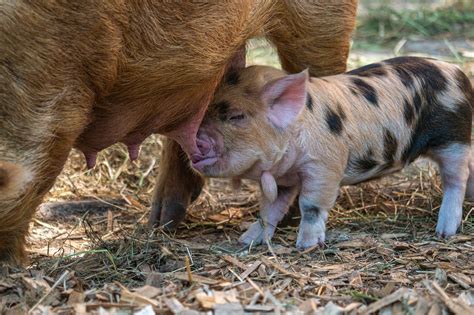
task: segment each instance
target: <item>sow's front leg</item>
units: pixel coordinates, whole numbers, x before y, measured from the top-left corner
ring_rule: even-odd
[[[198,197],[202,189],[204,183],[204,179],[190,168],[188,158],[181,148],[178,143],[173,140],[166,138],[163,144],[162,155],[157,184],[155,189],[149,223],[151,226],[159,224],[165,226],[166,228],[173,229],[184,219],[187,206]]]
[[[189,159],[187,155],[179,144],[173,140],[167,138],[164,143],[162,151],[162,156],[159,174],[152,203],[152,207],[149,219],[149,225],[154,226],[159,225],[164,226],[169,229],[175,229],[184,218],[189,204],[198,198],[204,184],[204,179],[197,173],[191,169]],[[208,83],[202,86],[203,93],[201,105],[207,110],[207,106],[211,99],[217,85],[224,76],[224,80],[236,80],[235,74],[235,70],[241,69],[245,67],[245,57],[246,55],[245,44],[242,45],[229,58],[226,66],[219,75],[208,80]],[[185,129],[184,133],[188,140],[196,138],[191,137],[191,133],[197,133],[199,123],[193,127]],[[194,121],[200,121],[205,112],[204,110],[200,113],[201,117],[193,117]],[[193,146],[195,143],[187,143],[188,148]],[[196,101],[192,97],[189,101]],[[182,137],[183,132],[179,133]],[[182,141],[181,145],[186,144]]]

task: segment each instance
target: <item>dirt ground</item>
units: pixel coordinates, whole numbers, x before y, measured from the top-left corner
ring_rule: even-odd
[[[31,226],[28,251],[31,261],[24,270],[0,266],[0,313],[5,314],[138,314],[240,314],[244,313],[291,314],[474,314],[474,204],[466,201],[460,234],[447,240],[439,240],[433,235],[443,190],[435,166],[426,160],[419,161],[402,172],[378,181],[342,188],[336,205],[329,216],[327,245],[324,249],[314,248],[301,252],[294,248],[297,228],[294,221],[278,230],[271,244],[248,248],[238,245],[237,239],[250,223],[258,219],[258,187],[247,181],[237,190],[226,180],[209,180],[198,201],[192,205],[184,224],[173,235],[160,229],[151,231],[146,226],[151,196],[160,162],[161,138],[153,136],[144,143],[138,162],[130,163],[124,146],[116,145],[101,153],[96,168],[87,172],[82,155],[73,150],[65,168]],[[350,69],[397,55],[419,55],[435,57],[459,64],[472,79],[474,75],[474,39],[460,28],[455,31],[427,36],[414,34],[402,27],[392,36],[383,22],[370,31],[361,19],[349,62]],[[256,39],[249,44],[248,63],[278,65],[276,54],[266,42]],[[410,1],[380,1],[394,10],[413,9]],[[375,10],[365,1],[360,15],[366,17]],[[432,5],[432,1],[421,1],[421,8]],[[446,1],[434,1],[439,6],[446,5]]]

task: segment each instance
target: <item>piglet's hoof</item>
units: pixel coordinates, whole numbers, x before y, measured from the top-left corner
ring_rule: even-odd
[[[258,245],[263,243],[264,235],[264,228],[260,222],[258,221],[257,221],[252,224],[249,227],[245,233],[243,233],[239,239],[239,243],[243,244],[248,246],[252,244],[254,245]]]
[[[322,249],[326,247],[326,245],[324,241],[319,241],[315,243],[305,243],[297,244],[296,247],[298,250],[303,251],[304,251],[311,248],[315,247],[320,248]]]
[[[300,228],[300,232],[299,232],[296,244],[297,249],[301,250],[305,250],[312,247],[317,246],[321,247],[322,249],[325,245],[325,232],[323,231],[311,230],[312,229],[306,230],[301,228],[301,225]]]
[[[445,231],[438,231],[437,229],[436,234],[437,238],[441,240],[450,238],[450,237],[455,235],[457,233],[452,233],[452,234]]]
[[[445,239],[450,237],[456,234],[457,231],[460,224],[461,219],[460,218],[457,220],[453,218],[448,218],[441,216],[438,221],[438,223],[436,229],[436,233],[439,239]]]

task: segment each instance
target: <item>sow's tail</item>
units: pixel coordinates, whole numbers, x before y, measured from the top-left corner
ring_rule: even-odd
[[[31,180],[32,176],[25,168],[18,164],[15,164],[10,162],[0,161],[0,201],[4,200],[9,199],[18,195],[26,188],[27,183]]]

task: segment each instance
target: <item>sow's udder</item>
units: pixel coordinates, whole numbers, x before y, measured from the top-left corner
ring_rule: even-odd
[[[85,155],[88,168],[94,167],[96,161],[97,153],[106,148],[118,142],[124,143],[128,149],[131,161],[137,160],[141,143],[149,136],[154,133],[163,134],[178,142],[182,148],[191,159],[194,156],[202,156],[196,142],[196,138],[197,130],[202,118],[200,113],[194,116],[188,121],[168,132],[162,132],[163,128],[166,128],[166,121],[164,121],[157,115],[150,118],[145,121],[141,121],[129,115],[127,120],[123,120],[123,114],[116,113],[97,117],[92,121],[80,136],[76,142],[75,147],[82,151]]]

